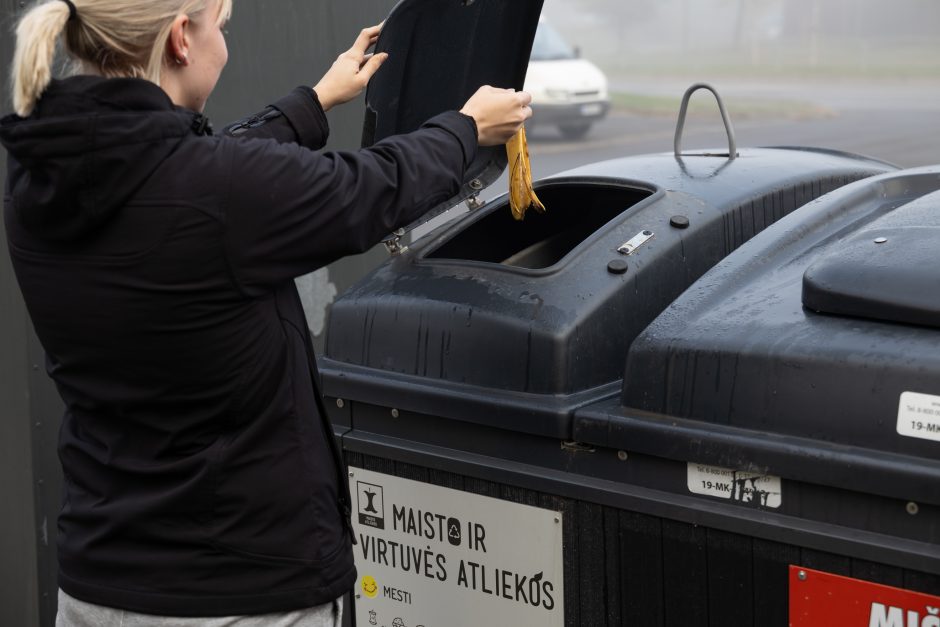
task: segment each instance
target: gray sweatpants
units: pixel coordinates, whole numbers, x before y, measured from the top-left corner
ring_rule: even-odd
[[[58,611],[56,619],[56,627],[340,627],[342,620],[342,599],[316,607],[293,612],[251,616],[241,616],[202,618],[163,617],[136,613],[87,603],[76,599],[59,590],[58,595]]]

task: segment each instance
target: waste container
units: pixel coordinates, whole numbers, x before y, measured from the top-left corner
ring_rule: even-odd
[[[824,191],[860,174],[864,160],[802,151],[749,150],[712,180],[685,175],[672,156],[630,158],[584,168],[578,173],[540,182],[536,187],[549,212],[512,224],[507,204],[500,200],[413,245],[343,295],[332,310],[321,368],[324,389],[334,422],[348,429],[342,438],[354,496],[360,573],[379,598],[408,599],[383,606],[362,594],[357,601],[358,624],[453,625],[620,625],[784,625],[786,617],[786,574],[775,569],[780,559],[842,573],[841,559],[795,549],[790,528],[766,523],[767,507],[740,508],[672,490],[686,487],[686,461],[753,471],[759,462],[737,464],[716,445],[712,456],[697,456],[702,436],[662,438],[662,448],[684,452],[682,464],[661,453],[650,456],[630,435],[613,443],[611,413],[619,414],[624,357],[632,340],[691,284],[691,294],[710,293],[708,278],[692,283],[750,235],[734,227],[785,214],[813,195],[794,197],[794,190]],[[478,503],[460,511],[461,500],[433,490],[427,483],[539,507],[546,513],[540,524],[562,519],[558,545],[529,543],[529,553],[545,552],[545,563],[517,558],[491,566],[513,574],[528,568],[529,578],[550,569],[555,549],[564,563],[555,616],[525,613],[507,620],[500,604],[519,610],[520,600],[495,597],[452,583],[460,570],[414,571],[376,554],[384,545],[431,551],[424,559],[438,559],[449,540],[434,525],[484,518],[487,538],[511,536],[501,554],[524,540],[539,523],[535,512]],[[578,232],[578,237],[552,252],[553,261],[537,269],[515,264],[520,254],[558,242]],[[385,501],[385,525],[378,529],[366,510],[382,508],[375,500]],[[822,542],[806,545],[821,551],[843,547]],[[636,247],[629,256],[616,251],[632,239]],[[473,555],[449,559],[459,569]],[[592,220],[613,205],[620,211]],[[447,618],[442,607],[466,619]]]
[[[687,492],[686,463],[711,460],[643,454],[638,443],[608,444],[603,427],[620,408],[625,356],[633,340],[682,294],[708,289],[705,273],[767,227],[822,195],[857,180],[896,170],[883,162],[832,151],[788,148],[736,148],[729,124],[729,148],[694,154],[676,151],[593,164],[535,183],[548,212],[513,221],[505,196],[494,200],[411,244],[390,241],[391,259],[344,294],[332,307],[320,370],[327,403],[348,461],[359,575],[354,606],[357,624],[391,627],[489,625],[785,625],[787,573],[777,567],[793,550],[806,551],[803,568],[831,567],[824,545],[794,549],[768,520],[776,514],[769,502],[748,507]],[[388,18],[379,46],[407,59],[367,93],[366,143],[414,126],[416,121],[463,102],[469,82],[429,105],[409,77],[436,76],[448,90],[447,77],[521,86],[521,73],[498,62],[489,46],[512,39],[509,32],[483,40],[469,27],[503,19],[509,9],[534,29],[541,3],[481,1],[456,3],[403,1]],[[480,192],[506,165],[498,149],[477,160],[460,195],[434,210],[438,212]],[[415,23],[437,24],[430,49],[461,55],[448,74],[419,64],[443,62],[440,55],[413,54],[426,46]],[[494,62],[504,74],[502,83],[486,76]],[[528,52],[507,56],[524,62]]]
[[[700,573],[686,573],[687,553],[707,530],[699,527],[706,505],[658,492],[673,473],[665,459],[653,460],[651,469],[616,457],[637,447],[623,443],[612,453],[583,435],[577,412],[620,393],[624,357],[633,338],[694,281],[764,225],[828,190],[881,169],[877,164],[846,156],[803,151],[747,150],[712,179],[694,178],[671,155],[630,158],[592,166],[536,185],[549,211],[514,224],[505,201],[498,201],[417,242],[343,295],[333,306],[321,368],[324,389],[335,423],[349,429],[342,437],[357,501],[358,558],[363,582],[376,597],[358,597],[358,624],[453,625],[476,624],[482,619],[498,625],[601,625],[635,618],[645,625],[679,623],[648,620],[643,612],[665,612],[662,592],[644,552],[666,550],[666,545],[646,545],[649,525],[670,538],[672,578],[671,592],[681,599],[685,588],[701,584]],[[517,557],[490,567],[530,578],[550,569],[555,549],[563,562],[563,586],[555,579],[555,617],[523,612],[509,620],[502,612],[526,607],[514,591],[510,600],[475,590],[459,569],[474,556],[450,559],[457,571],[438,565],[450,540],[440,526],[458,520],[465,539],[478,531],[465,526],[485,513],[486,542],[511,536],[500,555],[519,544],[557,517],[561,522],[558,544],[526,544],[529,555],[545,551],[547,563]],[[545,513],[472,503],[430,490],[429,483],[537,506]],[[751,537],[708,531],[730,545],[753,542]],[[414,573],[416,557],[392,553],[397,550],[424,551],[422,573]],[[721,558],[729,575],[747,577],[735,560]],[[726,602],[737,608],[746,606],[729,587]],[[368,511],[384,511],[382,526]],[[421,481],[425,487],[399,481],[399,477]],[[681,624],[750,624],[690,621]],[[645,598],[651,585],[659,596]]]
[[[757,625],[935,627],[940,605],[940,303],[937,288],[940,167],[881,175],[843,187],[783,218],[725,258],[659,312],[645,310],[651,321],[632,343],[613,327],[631,324],[657,288],[650,269],[663,264],[685,277],[663,248],[638,248],[637,266],[618,276],[604,266],[613,249],[596,233],[549,273],[430,255],[481,219],[473,215],[389,262],[342,299],[334,311],[322,372],[330,404],[350,428],[343,437],[354,495],[361,586],[356,604],[359,624],[450,625]],[[564,353],[587,370],[606,370],[604,340],[622,341],[621,354],[629,352],[621,383],[598,386],[577,368],[565,369]],[[531,346],[530,331],[555,348],[513,356],[504,345]],[[643,207],[632,207],[613,223],[643,220]],[[604,325],[585,322],[609,306]],[[480,215],[508,213],[498,202]],[[552,588],[530,588],[534,576]],[[617,162],[629,167],[655,157]]]

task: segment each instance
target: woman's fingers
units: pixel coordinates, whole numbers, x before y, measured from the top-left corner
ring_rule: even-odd
[[[359,72],[359,76],[363,86],[367,85],[369,81],[378,70],[388,57],[388,53],[378,53],[380,54],[368,55],[369,57],[361,67]]]
[[[371,78],[388,57],[386,53],[368,54],[367,50],[378,40],[383,24],[379,24],[362,30],[351,48],[339,55],[332,66],[314,88],[324,109],[328,110],[334,106],[347,102],[361,93]]]
[[[363,56],[369,48],[376,42],[383,26],[384,22],[383,23],[375,26],[365,28],[361,31],[349,52],[355,52]]]
[[[488,86],[482,86],[464,105],[462,112],[473,117],[477,125],[479,141],[481,145],[495,145],[506,142],[521,127],[525,120],[533,116],[530,105],[531,95],[526,92],[517,92],[511,89],[498,89]]]

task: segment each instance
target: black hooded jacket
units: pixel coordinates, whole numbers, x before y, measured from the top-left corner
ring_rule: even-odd
[[[66,484],[59,528],[60,587],[68,594],[91,603],[165,616],[213,616],[280,612],[326,603],[350,589],[356,578],[348,528],[348,492],[338,451],[320,398],[312,346],[293,278],[374,245],[385,235],[455,194],[478,145],[473,120],[454,112],[439,115],[414,133],[388,139],[360,152],[317,152],[328,135],[326,119],[313,91],[303,87],[221,136],[206,136],[202,117],[174,106],[162,89],[144,80],[82,77],[53,81],[29,118],[9,116],[0,122],[0,139],[9,153],[4,219],[14,268],[36,331],[47,353],[47,368],[66,405],[58,449]]]

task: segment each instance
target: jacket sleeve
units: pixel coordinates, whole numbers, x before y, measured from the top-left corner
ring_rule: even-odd
[[[244,293],[255,296],[289,279],[308,273],[341,257],[367,251],[389,233],[457,194],[466,169],[476,156],[477,132],[473,119],[454,111],[437,116],[413,133],[388,138],[367,149],[351,152],[315,152],[299,146],[268,141],[226,141],[230,169],[228,197],[224,202],[226,250],[234,279]]]
[[[325,113],[314,90],[309,87],[300,86],[262,111],[225,127],[222,134],[230,137],[243,138],[272,139],[282,143],[294,143],[314,150],[322,148],[326,144],[329,134],[329,127]]]

